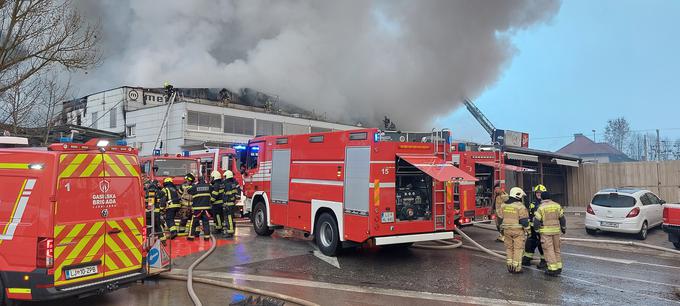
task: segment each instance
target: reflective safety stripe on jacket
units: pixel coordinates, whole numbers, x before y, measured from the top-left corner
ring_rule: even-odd
[[[507,229],[508,228],[523,228],[522,223],[521,225],[520,220],[528,217],[524,211],[525,209],[523,205],[519,202],[514,202],[510,204],[504,204],[501,206],[502,222],[502,227]]]
[[[550,235],[555,234],[560,234],[561,230],[560,223],[560,219],[564,214],[562,207],[558,203],[548,200],[541,204],[536,212],[535,217],[537,220],[541,221],[542,225],[539,229],[539,233],[544,234]]]
[[[176,188],[164,187],[163,191],[168,202],[167,208],[180,208],[181,206],[180,198],[178,192]]]
[[[211,193],[210,195],[211,187],[206,183],[199,183],[192,186],[187,191],[192,197],[192,210],[198,210],[211,209]]]
[[[211,203],[214,205],[220,205],[224,203],[224,195],[225,191],[224,186],[222,180],[215,180],[212,185],[211,188]]]

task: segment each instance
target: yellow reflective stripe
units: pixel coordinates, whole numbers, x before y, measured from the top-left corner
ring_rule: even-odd
[[[135,257],[141,259],[142,256],[137,247],[129,238],[125,233],[121,233],[118,237],[121,239],[133,254]],[[125,221],[129,221],[130,220],[125,220],[123,221],[125,224]],[[126,223],[128,226],[129,229],[129,224]]]
[[[210,193],[199,193],[192,196],[195,198],[198,197],[209,197],[210,195]]]
[[[103,224],[103,222],[97,222],[91,227],[86,236],[81,239],[67,257],[67,259],[61,263],[59,268],[55,270],[55,278],[58,279],[60,278],[62,271],[62,267],[70,265],[75,261],[84,248],[89,242],[92,238],[99,230]],[[59,251],[63,253],[63,249]]]
[[[104,242],[105,235],[101,235],[92,247],[88,252],[83,260],[83,262],[87,262],[92,261],[92,260],[97,254],[101,248],[103,246]]]
[[[138,241],[139,244],[140,242],[141,244],[142,240],[141,234],[139,230],[131,219],[125,219],[123,221],[131,231],[134,235]]]
[[[0,163],[0,169],[29,169],[29,164],[27,163]]]
[[[29,288],[7,288],[8,292],[14,294],[31,294],[31,289]]]
[[[82,162],[87,156],[87,154],[77,154],[73,161],[63,170],[59,176],[59,178],[68,177],[70,177],[75,171]]]
[[[122,171],[111,157],[109,154],[104,154],[104,159],[109,167],[110,167],[117,176],[125,176],[125,173]]]
[[[134,167],[125,156],[121,154],[116,154],[118,155],[115,155],[125,166],[129,173],[130,172],[133,176],[137,176],[139,175],[137,171],[136,171]]]
[[[76,224],[72,230],[67,235],[63,240],[57,243],[57,247],[55,249],[55,258],[59,258],[61,254],[66,247],[67,246],[58,246],[63,244],[67,245],[75,238],[76,238],[77,234],[84,228],[85,224]]]
[[[61,154],[60,157],[60,162],[61,162],[70,154]]]
[[[101,154],[97,154],[91,162],[83,172],[82,171],[81,177],[90,177],[99,166],[102,162],[102,158]]]
[[[56,225],[54,229],[54,237],[57,237],[65,227],[65,225]]]
[[[104,258],[104,262],[106,266],[109,270],[115,270],[119,269],[118,267],[108,255],[105,255]],[[107,239],[107,241],[109,240],[111,239]]]

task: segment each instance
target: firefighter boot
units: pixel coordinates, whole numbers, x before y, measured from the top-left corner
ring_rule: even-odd
[[[538,269],[546,269],[547,267],[547,261],[546,263],[545,259],[541,259],[541,260],[537,266]]]
[[[522,257],[522,266],[531,266],[531,263],[532,257],[527,257],[526,255]]]

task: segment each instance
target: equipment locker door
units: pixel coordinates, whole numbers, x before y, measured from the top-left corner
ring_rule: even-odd
[[[273,224],[276,224],[292,226],[302,222],[298,220],[287,220],[288,217],[292,206],[306,205],[309,211],[309,205],[305,204],[289,203],[290,174],[291,150],[272,150],[272,164],[270,204],[270,211],[271,209],[270,219]]]
[[[105,217],[96,203],[103,197],[104,191],[102,176],[104,171],[101,154],[78,152],[60,154],[59,159],[56,199],[54,210],[54,281],[56,287],[102,278],[104,274],[105,250],[104,243],[106,227],[105,222]]]
[[[138,164],[136,156],[127,154],[103,153],[103,187],[101,191],[105,194],[103,203],[99,201],[98,205],[106,219],[105,248],[105,268],[104,273],[105,277],[142,269],[142,250],[144,219],[144,206],[142,197],[141,182],[139,178],[139,169],[135,166]]]
[[[368,214],[369,200],[369,187],[370,165],[370,147],[348,147],[346,150],[344,192],[344,209],[362,213]]]

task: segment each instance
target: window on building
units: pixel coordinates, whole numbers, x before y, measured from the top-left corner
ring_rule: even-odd
[[[222,132],[222,116],[218,114],[205,113],[201,112],[189,111],[187,114],[187,129],[201,131],[218,132]]]
[[[95,129],[98,128],[98,118],[99,120],[98,112],[92,112],[91,115],[91,123],[90,127],[95,128]]]
[[[110,122],[110,128],[116,128],[117,124],[117,109],[118,108],[114,107],[110,110],[109,116]]]
[[[281,122],[277,122],[265,120],[259,120],[258,118],[257,123],[257,131],[256,135],[282,135],[283,133],[283,125]]]
[[[250,118],[246,118],[224,115],[224,133],[238,134],[245,135],[254,136],[254,119]]]
[[[134,137],[136,132],[136,123],[135,125],[131,125],[126,127],[126,136],[129,137]]]
[[[80,114],[77,114],[76,121],[76,125],[81,126],[82,124],[82,118]]]
[[[310,129],[308,125],[302,125],[286,123],[284,125],[285,135],[305,134],[309,133]]]
[[[332,131],[333,130],[328,128],[316,127],[312,126],[311,129],[311,133],[328,132]]]

